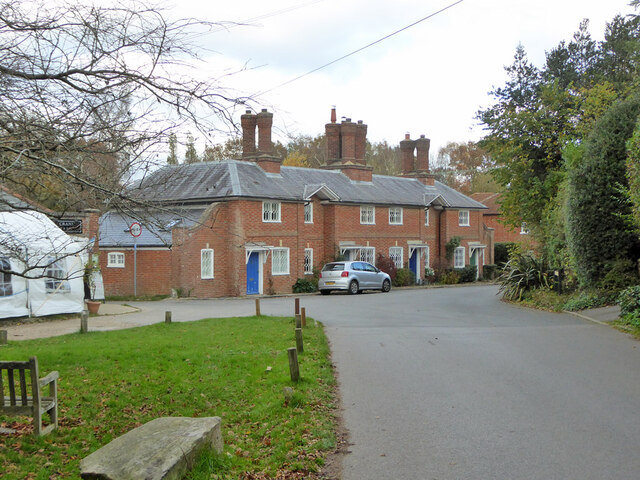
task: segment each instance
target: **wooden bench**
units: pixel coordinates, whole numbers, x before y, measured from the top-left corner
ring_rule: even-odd
[[[39,378],[37,357],[31,357],[29,361],[0,361],[0,414],[13,416],[24,415],[33,417],[34,428],[36,435],[44,435],[56,428],[58,423],[57,414],[57,380],[60,374],[56,371],[52,372],[40,380]],[[42,417],[46,412],[50,417],[50,425],[43,428]],[[43,396],[41,390],[49,384],[49,396]],[[30,375],[30,382],[27,384],[27,371]]]

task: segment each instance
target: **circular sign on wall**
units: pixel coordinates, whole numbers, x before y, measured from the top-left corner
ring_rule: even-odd
[[[133,222],[130,226],[130,231],[129,229],[130,234],[134,237],[138,237],[142,234],[142,229],[141,224],[137,222]]]

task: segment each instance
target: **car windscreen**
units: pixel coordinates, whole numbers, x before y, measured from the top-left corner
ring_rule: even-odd
[[[330,263],[332,264],[327,264],[323,267],[322,271],[340,271],[344,270],[344,263]]]

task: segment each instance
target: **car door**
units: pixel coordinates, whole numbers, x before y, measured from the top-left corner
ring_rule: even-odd
[[[367,280],[367,288],[381,288],[382,281],[377,269],[372,265],[368,263],[364,263],[364,268]]]

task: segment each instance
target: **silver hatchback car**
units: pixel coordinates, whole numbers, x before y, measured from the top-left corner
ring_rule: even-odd
[[[323,295],[329,294],[333,290],[347,290],[349,294],[355,294],[365,290],[380,290],[383,292],[389,292],[391,288],[391,279],[389,275],[369,263],[360,261],[341,261],[326,264],[322,268],[318,284],[318,288]]]

